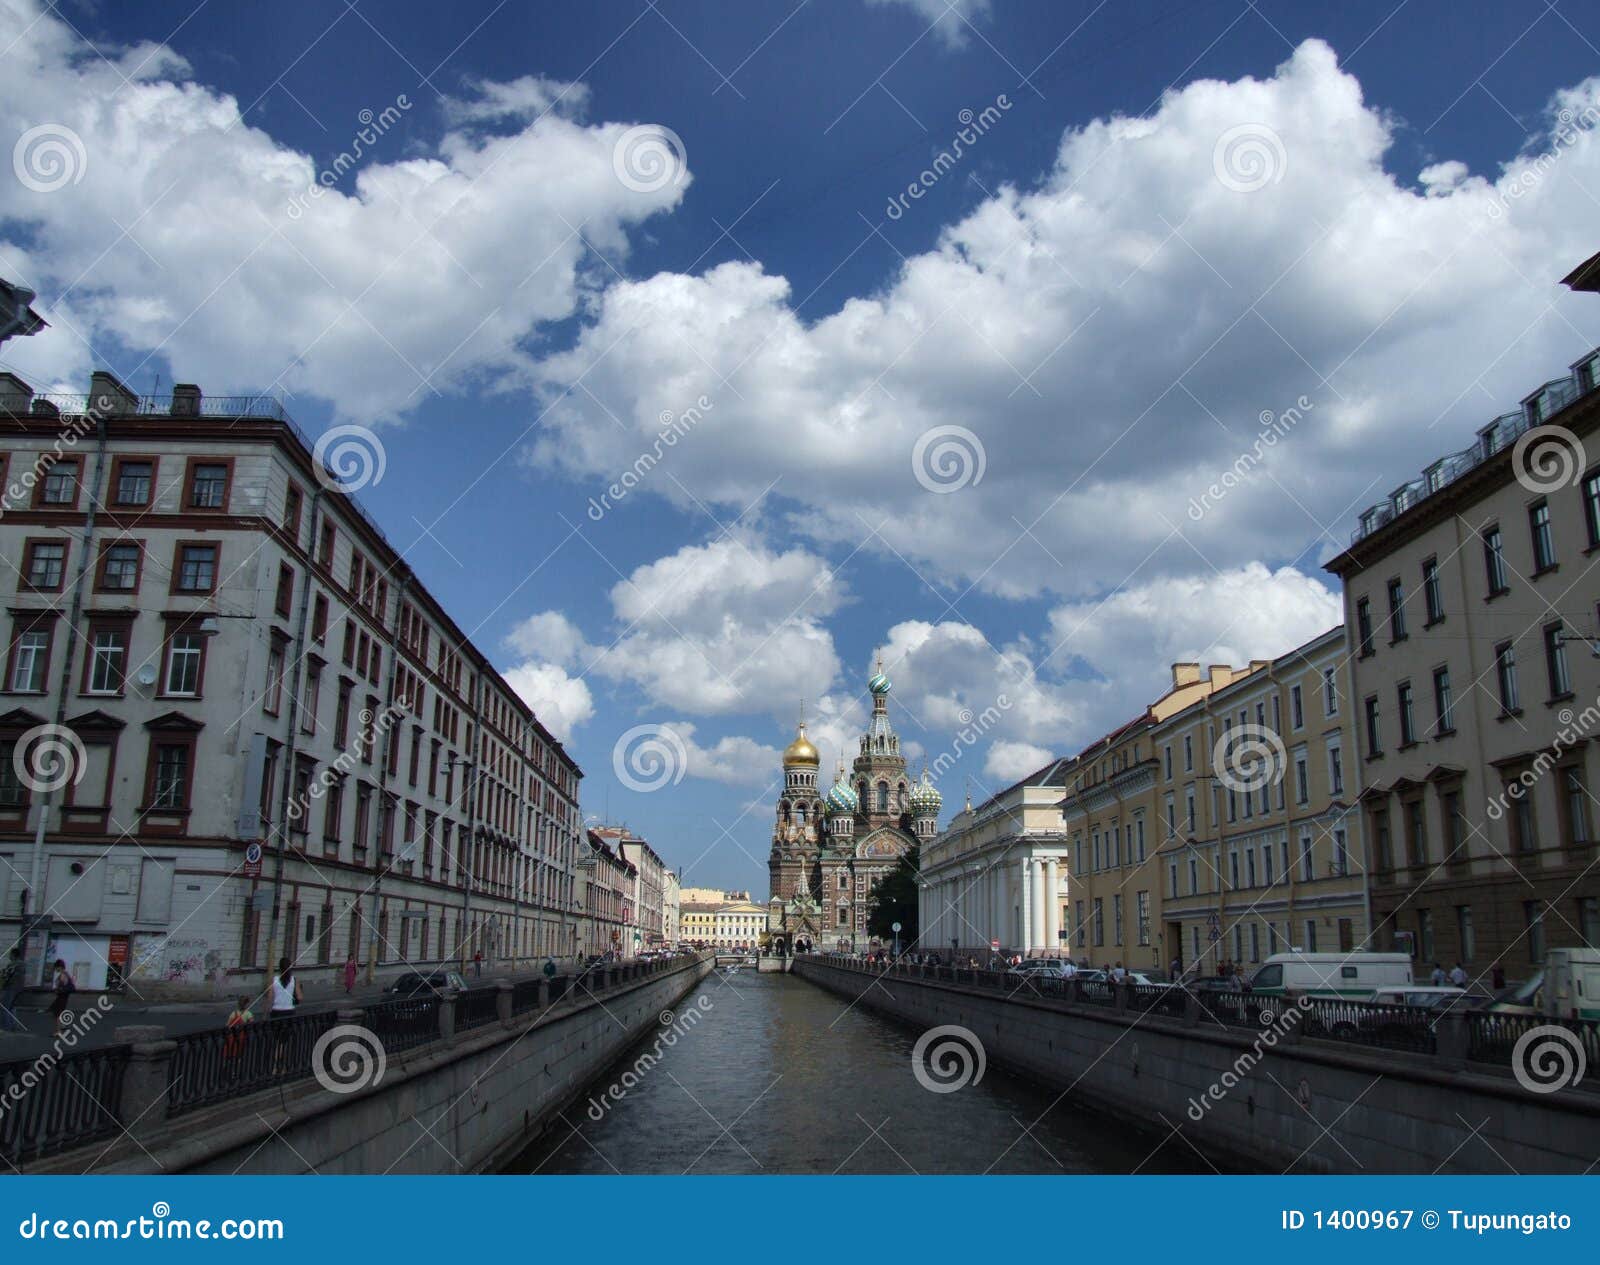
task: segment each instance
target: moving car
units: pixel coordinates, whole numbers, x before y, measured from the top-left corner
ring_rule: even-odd
[[[443,971],[421,972],[413,971],[396,978],[384,991],[399,997],[411,997],[433,993],[441,993],[448,990],[463,991],[469,987],[459,972]]]

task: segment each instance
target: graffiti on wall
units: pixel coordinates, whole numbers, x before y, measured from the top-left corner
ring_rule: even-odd
[[[221,968],[221,952],[212,948],[204,937],[185,937],[162,934],[136,935],[133,953],[133,977],[139,979],[186,983],[202,983],[214,977]]]

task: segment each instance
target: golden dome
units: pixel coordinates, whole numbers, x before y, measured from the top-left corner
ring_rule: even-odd
[[[819,753],[813,744],[806,738],[805,722],[800,722],[795,740],[783,752],[783,763],[784,767],[801,766],[818,767],[820,762]]]

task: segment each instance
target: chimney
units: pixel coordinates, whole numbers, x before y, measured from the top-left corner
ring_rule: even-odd
[[[1249,661],[1248,673],[1252,674],[1270,667],[1272,661],[1265,659],[1253,659]]]
[[[1207,677],[1213,689],[1220,689],[1230,684],[1233,679],[1234,671],[1230,665],[1207,665]]]
[[[173,394],[170,415],[176,417],[199,417],[202,397],[201,389],[196,384],[176,384],[173,389]]]
[[[103,416],[124,416],[136,414],[138,408],[138,398],[113,375],[105,371],[94,371],[91,376],[89,408],[91,412]]]
[[[1188,685],[1197,684],[1200,680],[1200,665],[1196,663],[1175,663],[1171,665],[1173,689]]]
[[[10,372],[0,372],[0,413],[23,415],[28,413],[33,399],[33,389],[23,380]]]

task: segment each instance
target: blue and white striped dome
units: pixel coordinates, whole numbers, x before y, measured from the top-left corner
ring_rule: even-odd
[[[886,675],[880,671],[869,678],[868,685],[870,691],[875,695],[885,695],[891,691],[891,681]]]
[[[856,792],[849,783],[841,766],[836,781],[826,796],[830,813],[853,815],[859,807],[859,800]]]
[[[942,806],[942,797],[929,778],[925,767],[920,779],[912,788],[909,795],[909,801],[913,814],[917,816],[937,816]]]

